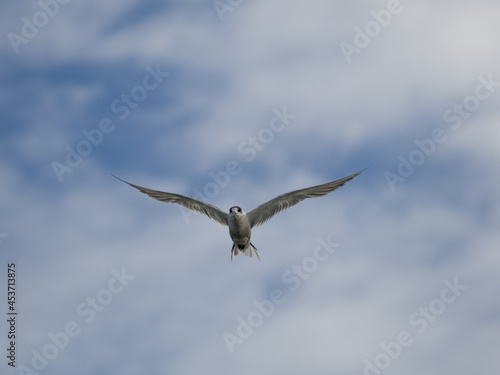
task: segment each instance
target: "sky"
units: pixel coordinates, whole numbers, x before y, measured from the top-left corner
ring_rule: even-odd
[[[500,50],[498,46],[500,2],[494,1],[398,0],[365,2],[229,0],[111,1],[44,0],[27,2],[3,2],[0,6],[0,249],[2,374],[274,374],[367,375],[428,373],[462,375],[488,373],[499,367],[500,321],[499,277],[500,167]],[[282,193],[339,179],[368,167],[366,171],[330,195],[302,202],[253,230],[252,239],[262,261],[240,255],[230,262],[231,239],[226,228],[207,218],[152,199],[113,178],[111,174],[141,186],[197,197],[226,210],[235,204],[248,211]]]

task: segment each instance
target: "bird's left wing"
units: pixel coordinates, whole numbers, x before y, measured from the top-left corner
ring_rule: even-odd
[[[364,171],[364,169],[356,173],[338,180],[324,184],[298,190],[283,194],[259,206],[247,214],[248,219],[252,228],[262,224],[269,220],[278,213],[291,207],[308,198],[323,196],[335,190],[354,178]]]
[[[125,183],[135,188],[153,198],[163,202],[171,203],[175,203],[193,211],[203,214],[222,225],[228,226],[228,214],[222,211],[218,208],[214,206],[197,199],[177,194],[159,191],[150,189],[133,184],[112,175],[112,176]]]

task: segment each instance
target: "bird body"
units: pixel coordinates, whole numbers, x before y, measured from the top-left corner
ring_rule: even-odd
[[[363,170],[344,178],[324,184],[298,190],[283,194],[259,206],[255,209],[247,213],[242,210],[239,206],[234,206],[230,208],[229,213],[226,213],[214,206],[197,199],[173,193],[158,191],[132,184],[113,175],[117,179],[160,201],[171,203],[175,203],[193,211],[203,214],[222,225],[229,227],[229,233],[234,245],[231,250],[231,259],[241,252],[245,255],[251,257],[255,254],[260,261],[257,249],[251,244],[251,229],[264,223],[280,212],[287,209],[308,198],[318,197],[326,195],[354,178],[364,171]]]
[[[250,243],[251,233],[251,226],[246,213],[238,206],[232,206],[229,211],[228,223],[230,236],[233,241],[233,247],[231,251],[231,259],[241,251],[246,255],[251,257],[254,253],[260,261],[256,248]]]

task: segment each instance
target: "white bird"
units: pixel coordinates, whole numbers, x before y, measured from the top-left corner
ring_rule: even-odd
[[[363,170],[338,180],[323,184],[286,193],[278,196],[259,206],[246,214],[239,206],[234,206],[229,209],[229,214],[224,212],[217,207],[194,198],[178,194],[159,191],[150,189],[133,184],[119,178],[113,175],[117,179],[160,201],[170,203],[175,203],[193,211],[203,214],[222,225],[229,227],[229,231],[233,244],[231,251],[231,260],[241,252],[245,255],[251,257],[255,254],[260,261],[257,250],[250,241],[251,237],[251,229],[256,226],[261,225],[269,220],[278,213],[291,207],[308,198],[319,197],[327,194],[342,186],[363,172]]]

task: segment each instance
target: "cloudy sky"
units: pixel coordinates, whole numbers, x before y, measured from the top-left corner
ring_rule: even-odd
[[[0,133],[0,284],[7,285],[9,264],[15,264],[15,325],[8,323],[7,287],[0,290],[2,359],[0,372],[8,374],[305,374],[454,374],[488,373],[499,366],[500,322],[499,277],[500,163],[500,50],[498,46],[500,4],[496,1],[286,1],[197,0],[43,1],[1,3]],[[197,214],[190,215],[173,205],[159,203],[111,177],[111,173],[142,186],[199,197],[225,210],[237,204],[247,211],[281,193],[341,178],[367,167],[364,173],[327,197],[305,201],[254,230],[252,240],[263,262],[241,256],[230,262],[231,241],[225,228]],[[10,344],[11,330],[15,331],[13,358],[6,358]]]

